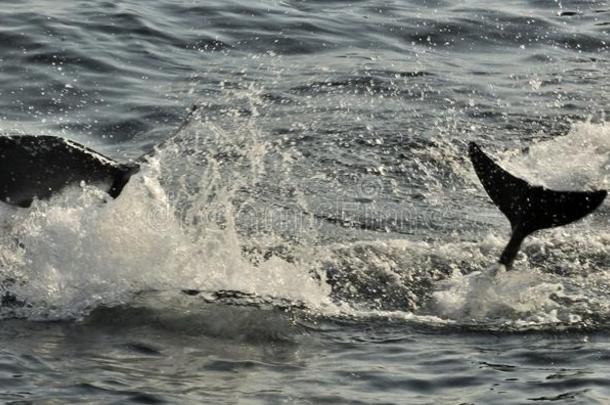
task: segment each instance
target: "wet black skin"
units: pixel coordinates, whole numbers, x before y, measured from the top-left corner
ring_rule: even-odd
[[[29,207],[34,199],[47,199],[69,186],[78,185],[82,183],[93,184],[100,187],[112,197],[117,198],[132,176],[140,170],[140,166],[137,162],[144,162],[166,142],[172,139],[192,122],[198,111],[198,105],[192,105],[181,124],[170,137],[141,156],[135,162],[123,163],[118,162],[78,143],[61,137],[42,135],[22,135],[0,136],[0,201],[12,205],[24,208]]]
[[[135,163],[119,163],[77,143],[59,137],[49,136],[15,135],[15,136],[0,136],[0,200],[8,204],[25,208],[29,207],[34,199],[46,199],[70,185],[78,185],[83,182],[100,186],[113,198],[118,197],[132,175],[139,171],[139,165]]]

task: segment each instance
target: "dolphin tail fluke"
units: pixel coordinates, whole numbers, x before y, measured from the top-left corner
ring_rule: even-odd
[[[500,258],[500,263],[509,268],[514,260],[523,239],[530,234],[538,230],[565,225],[582,218],[597,208],[603,201],[607,194],[606,190],[592,191],[558,191],[545,188],[541,186],[534,186],[504,170],[483,152],[475,143],[471,142],[469,146],[469,155],[476,172],[487,193],[495,204],[510,221],[512,232],[511,239]]]

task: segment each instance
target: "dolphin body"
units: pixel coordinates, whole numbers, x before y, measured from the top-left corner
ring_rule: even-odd
[[[34,199],[47,199],[69,186],[81,184],[83,182],[96,185],[105,191],[113,198],[117,198],[132,176],[138,172],[141,164],[162,144],[156,146],[152,152],[147,152],[133,162],[120,163],[78,143],[61,137],[44,135],[12,135],[10,136],[0,136],[0,201],[10,205],[26,208],[30,206]],[[194,105],[178,129],[166,141],[171,139],[187,125],[198,107]]]
[[[0,200],[8,204],[25,208],[29,207],[34,199],[47,199],[67,186],[84,182],[98,185],[114,198],[118,197],[132,175],[139,171],[139,163],[120,163],[80,144],[64,138],[52,136],[17,135],[0,137]]]
[[[511,236],[499,259],[499,263],[510,269],[524,239],[529,235],[538,230],[565,225],[580,219],[592,212],[603,202],[607,194],[606,190],[588,191],[558,191],[539,186],[532,185],[524,180],[512,175],[502,168],[483,152],[479,146],[472,141],[469,145],[469,155],[476,173],[484,188],[493,202],[508,219],[511,225]]]

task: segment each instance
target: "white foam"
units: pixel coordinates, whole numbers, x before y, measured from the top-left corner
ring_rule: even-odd
[[[465,276],[457,275],[440,283],[433,295],[439,315],[456,320],[472,320],[481,321],[486,319],[502,317],[508,320],[526,318],[532,313],[539,314],[543,313],[547,314],[557,308],[558,304],[550,299],[551,295],[563,289],[561,284],[552,282],[534,271],[514,271],[508,272],[500,265],[493,265],[480,272],[476,272]]]
[[[610,189],[610,123],[593,124],[593,123],[584,122],[575,124],[567,135],[539,142],[529,147],[529,153],[523,154],[519,151],[515,151],[502,161],[507,170],[530,180],[554,189]]]

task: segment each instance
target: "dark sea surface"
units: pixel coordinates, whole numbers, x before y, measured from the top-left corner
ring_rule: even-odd
[[[573,225],[542,231],[527,239],[512,271],[485,280],[482,271],[496,261],[510,233],[508,222],[485,194],[467,158],[467,142],[476,141],[506,169],[534,183],[560,189],[610,189],[610,4],[606,1],[155,1],[24,1],[4,3],[0,11],[0,130],[3,134],[49,134],[67,137],[123,162],[155,150],[118,199],[109,201],[94,185],[80,185],[24,210],[1,206],[0,280],[0,401],[4,403],[409,404],[610,404],[610,202],[606,201],[594,214]],[[198,110],[184,121],[193,104]]]

